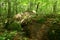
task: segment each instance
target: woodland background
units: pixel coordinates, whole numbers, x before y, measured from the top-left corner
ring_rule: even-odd
[[[0,0],[0,40],[60,40],[60,0]],[[26,17],[27,19],[22,22],[24,23],[17,23],[20,21],[19,17],[17,21],[14,17],[13,19],[14,15],[15,15],[23,13],[23,14],[22,18],[23,20],[23,17],[27,16],[25,14],[24,13],[27,12],[29,13],[27,14],[29,16],[31,16],[32,15],[29,15],[28,14],[30,14],[30,12],[33,12],[31,11],[35,11],[36,15],[35,13],[35,16],[33,14],[32,16],[34,16],[34,17],[30,17],[32,18],[31,19]]]

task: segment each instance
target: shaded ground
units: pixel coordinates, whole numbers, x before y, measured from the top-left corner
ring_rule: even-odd
[[[12,29],[8,31],[9,30],[4,29],[6,30],[1,30],[0,35],[0,39],[3,40],[9,40],[7,39],[12,40],[59,40],[60,38],[60,15],[55,14],[57,15],[49,14],[48,15],[44,15],[35,17],[31,19],[32,20],[26,23],[22,24],[23,28],[23,31],[17,31],[19,30],[15,31],[17,30],[11,31]],[[14,27],[13,26],[13,28],[14,28]]]

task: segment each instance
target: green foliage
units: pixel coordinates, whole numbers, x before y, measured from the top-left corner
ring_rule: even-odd
[[[0,40],[12,40],[14,36],[15,36],[17,32],[15,31],[11,31],[13,32],[8,33],[8,31],[6,31],[2,33],[2,36],[0,33]]]
[[[37,22],[42,24],[43,23],[46,21],[46,18],[39,18],[41,19],[37,20]]]
[[[22,27],[21,29],[21,24],[17,22],[12,22],[14,23],[9,24],[7,29],[10,30],[14,30],[21,31]]]

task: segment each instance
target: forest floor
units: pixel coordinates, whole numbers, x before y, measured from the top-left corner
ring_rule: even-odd
[[[32,20],[32,23],[29,24],[30,24],[24,27],[28,27],[30,33],[30,38],[29,37],[25,37],[26,35],[24,35],[25,34],[25,32],[20,32],[20,31],[19,32],[17,30],[12,31],[12,30],[7,30],[7,29],[0,29],[0,40],[59,40],[60,39],[60,36],[59,36],[60,35],[60,16],[59,15],[47,15],[48,16],[40,17],[40,19],[38,19],[38,20],[36,18],[34,18],[35,20]],[[27,34],[29,36],[29,35]],[[37,21],[36,20],[37,20]]]

